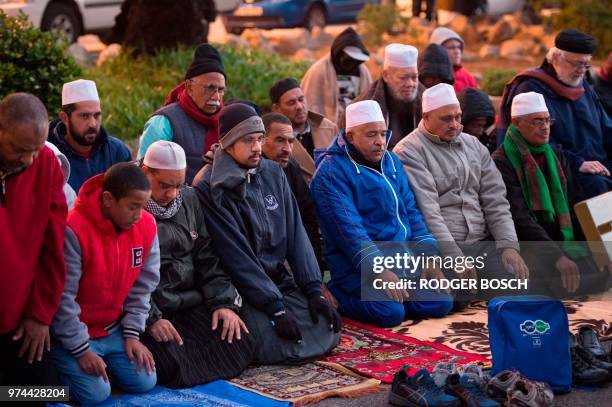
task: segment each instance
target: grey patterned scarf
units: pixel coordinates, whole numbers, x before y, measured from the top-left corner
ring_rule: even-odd
[[[165,207],[158,204],[152,199],[149,199],[145,207],[146,210],[153,215],[156,219],[169,219],[176,215],[182,204],[182,193],[180,189],[176,198],[169,204]]]

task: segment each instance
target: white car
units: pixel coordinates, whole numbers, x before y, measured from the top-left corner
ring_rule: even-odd
[[[123,0],[0,0],[0,7],[9,17],[17,17],[21,10],[26,14],[34,26],[44,30],[57,30],[64,33],[71,43],[85,32],[102,31],[112,28],[115,22],[115,18],[119,13]],[[240,0],[215,0],[216,7],[218,13],[230,11],[239,6]]]

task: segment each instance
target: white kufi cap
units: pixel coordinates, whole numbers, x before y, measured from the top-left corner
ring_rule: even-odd
[[[71,82],[65,83],[62,89],[62,106],[85,101],[100,101],[95,82],[90,80],[79,79]]]
[[[548,111],[543,95],[539,93],[535,92],[527,92],[516,95],[513,99],[511,109],[511,117],[521,116],[533,113],[548,112]]]
[[[389,67],[404,68],[417,68],[418,49],[413,46],[396,43],[386,45],[384,52],[384,60],[383,67],[385,68]]]
[[[385,120],[378,102],[371,100],[365,100],[350,104],[346,108],[346,128],[352,128],[363,124],[377,122],[385,122]]]
[[[425,90],[422,97],[422,109],[423,113],[426,113],[444,106],[451,105],[459,105],[459,102],[456,96],[453,86],[445,83],[441,83]]]
[[[173,142],[162,140],[154,142],[150,145],[146,152],[143,163],[146,166],[150,168],[164,170],[177,170],[186,169],[186,157],[183,148],[179,145]]]

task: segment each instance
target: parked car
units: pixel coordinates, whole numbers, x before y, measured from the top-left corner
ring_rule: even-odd
[[[22,11],[26,14],[34,26],[44,30],[57,30],[64,33],[70,42],[75,42],[78,37],[87,32],[100,32],[108,30],[113,27],[116,17],[119,13],[123,0],[0,0],[0,7],[8,16],[15,17]],[[216,7],[218,12],[228,12],[238,7],[240,0],[215,0]]]
[[[314,26],[322,27],[327,24],[344,23],[351,23],[356,21],[357,14],[368,3],[380,4],[380,0],[245,0],[233,12],[223,13],[223,21],[228,32],[239,34],[246,28],[257,28],[266,29],[281,28],[304,27],[311,30]]]

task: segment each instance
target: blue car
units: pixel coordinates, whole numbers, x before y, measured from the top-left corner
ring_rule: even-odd
[[[351,23],[356,21],[356,17],[360,10],[368,3],[378,4],[381,0],[246,0],[237,8],[231,12],[223,14],[223,20],[227,31],[238,35],[246,28],[255,28],[266,29],[281,28],[304,27],[311,30],[314,26],[322,27],[327,24],[344,23]]]

